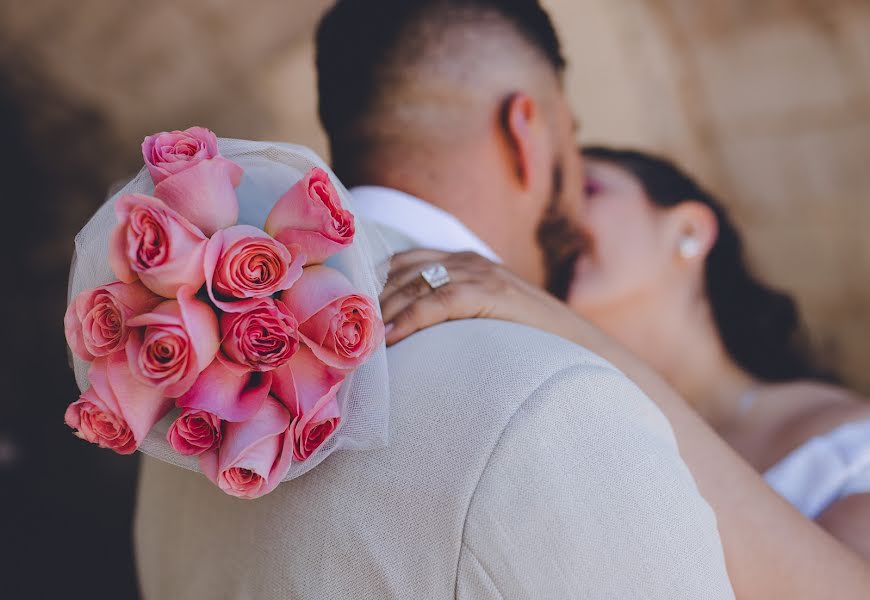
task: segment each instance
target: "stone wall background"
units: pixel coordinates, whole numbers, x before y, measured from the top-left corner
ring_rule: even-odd
[[[75,440],[61,422],[65,405],[77,396],[66,362],[62,329],[68,263],[74,235],[103,200],[107,189],[140,168],[138,141],[149,132],[203,124],[228,137],[292,140],[325,152],[325,141],[317,123],[311,33],[328,0],[208,0],[136,2],[132,0],[0,0],[0,166],[6,210],[4,245],[9,282],[2,297],[6,326],[2,381],[8,394],[0,406],[0,496],[3,500],[4,556],[13,556],[10,597],[45,597],[101,566],[103,585],[89,588],[98,597],[136,597],[128,538],[136,460],[98,451]],[[870,4],[862,0],[547,0],[571,63],[567,87],[583,123],[583,141],[631,145],[669,153],[702,177],[726,202],[744,232],[754,264],[769,281],[795,293],[805,316],[816,353],[856,388],[870,394],[870,197]]]

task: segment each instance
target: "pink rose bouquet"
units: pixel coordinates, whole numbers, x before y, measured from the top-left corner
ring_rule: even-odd
[[[86,363],[89,386],[67,409],[64,421],[84,440],[122,454],[133,453],[154,436],[182,461],[190,460],[226,494],[254,499],[275,489],[295,463],[305,463],[339,431],[346,418],[340,398],[341,387],[383,342],[383,327],[375,301],[361,292],[340,272],[321,263],[354,243],[354,216],[342,206],[341,198],[325,170],[315,168],[268,200],[272,206],[263,229],[239,221],[237,190],[245,173],[240,165],[220,154],[217,137],[206,128],[192,128],[147,136],[141,148],[153,188],[135,187],[132,193],[120,194],[114,204],[115,226],[102,257],[118,280],[76,294],[63,317],[66,338],[75,360]]]

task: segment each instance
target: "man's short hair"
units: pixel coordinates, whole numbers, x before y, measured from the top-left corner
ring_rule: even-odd
[[[565,65],[558,38],[548,15],[537,0],[339,0],[321,19],[316,36],[316,55],[320,119],[333,147],[333,160],[337,161],[336,146],[348,141],[371,114],[379,94],[389,93],[391,86],[396,84],[396,65],[406,64],[416,56],[425,54],[428,45],[438,44],[440,40],[417,35],[421,31],[440,31],[456,23],[475,25],[479,22],[495,20],[508,27],[560,75]]]

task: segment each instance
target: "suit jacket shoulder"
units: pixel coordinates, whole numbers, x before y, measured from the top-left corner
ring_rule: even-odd
[[[536,388],[514,413],[491,454],[468,509],[457,576],[457,598],[733,598],[713,513],[701,496],[679,455],[671,431],[660,412],[634,385],[612,367],[583,361],[557,372]]]
[[[664,523],[687,505],[692,512],[674,523],[702,530],[702,540],[682,553],[709,549],[717,562],[711,519],[679,460],[666,422],[650,402],[603,360],[568,342],[529,328],[504,322],[477,320],[447,323],[416,334],[388,351],[391,391],[390,446],[382,450],[336,452],[314,470],[280,486],[266,497],[248,502],[226,496],[201,476],[145,458],[142,465],[135,532],[139,574],[145,598],[487,598],[482,573],[492,575],[492,589],[506,597],[546,597],[552,591],[571,591],[558,597],[611,597],[614,590],[641,591],[650,577],[676,578],[691,561],[687,558],[660,576],[632,562],[641,554],[679,545],[692,536],[674,534]],[[713,587],[693,597],[718,598],[725,566],[718,561]],[[681,589],[650,583],[656,594],[624,593],[616,597],[680,598],[690,595],[658,595],[658,591]],[[579,571],[556,587],[537,587],[561,569]],[[642,547],[624,558],[618,555],[635,529]],[[604,583],[622,567],[636,587]],[[553,485],[575,472],[574,485]],[[522,499],[532,493],[541,496],[534,504]],[[588,575],[584,586],[565,587]],[[666,478],[640,474],[670,472]],[[663,556],[680,557],[676,548]],[[645,512],[641,500],[654,507]],[[518,510],[508,508],[516,497]],[[676,492],[664,489],[676,482]]]

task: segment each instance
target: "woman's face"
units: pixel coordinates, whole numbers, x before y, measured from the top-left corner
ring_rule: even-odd
[[[640,182],[632,175],[615,164],[587,157],[585,161],[586,181],[586,194],[584,212],[584,226],[589,236],[590,248],[578,261],[568,296],[568,303],[577,311],[588,316],[599,315],[610,309],[641,301],[657,294],[661,287],[668,284],[668,269],[673,262],[673,251],[665,233],[665,211],[658,208],[649,200]]]

